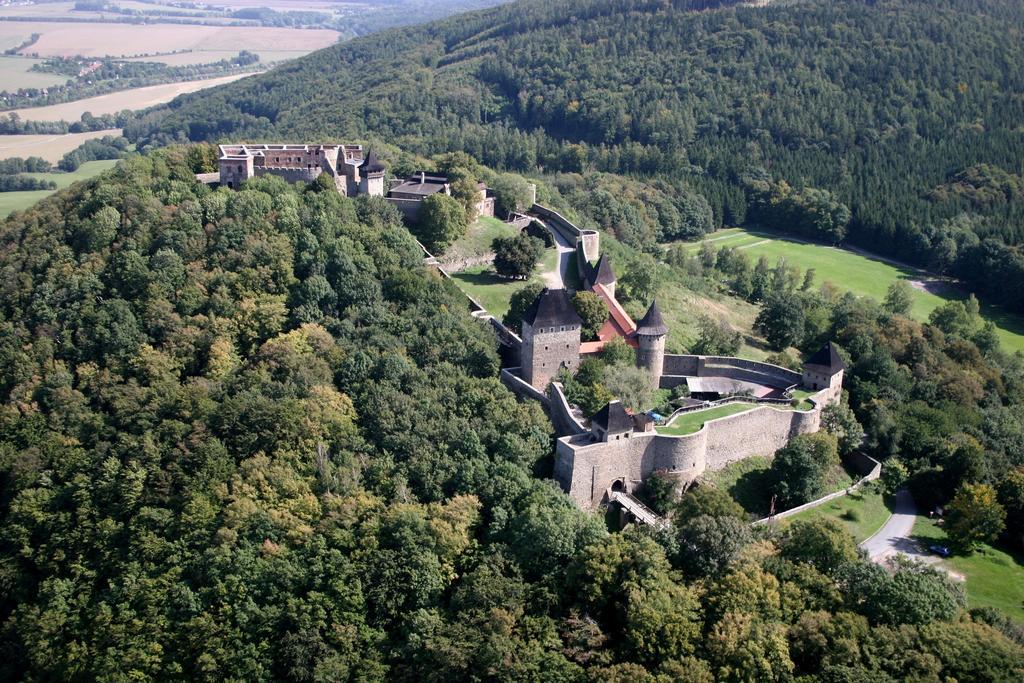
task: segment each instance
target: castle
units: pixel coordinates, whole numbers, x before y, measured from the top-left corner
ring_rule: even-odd
[[[246,180],[264,175],[273,175],[284,178],[288,182],[312,182],[325,172],[333,181],[340,195],[352,197],[361,194],[376,196],[384,196],[384,167],[372,151],[364,159],[362,145],[235,144],[219,146],[218,171],[217,182],[232,189],[239,188]]]
[[[219,145],[218,173],[198,174],[197,178],[206,183],[218,183],[231,189],[238,189],[247,180],[265,175],[273,175],[291,182],[312,182],[325,173],[333,179],[336,190],[345,197],[363,195],[385,197],[408,221],[415,221],[420,207],[426,198],[439,193],[451,196],[451,181],[446,175],[419,170],[403,180],[392,180],[392,185],[385,193],[385,168],[372,150],[364,157],[362,145],[250,144]],[[477,216],[493,216],[495,208],[494,194],[483,182],[477,182],[475,207]]]
[[[577,504],[589,510],[616,499],[616,494],[630,494],[656,471],[675,478],[682,487],[704,474],[753,455],[768,455],[785,446],[794,435],[818,431],[824,406],[840,401],[845,367],[833,344],[828,343],[805,362],[802,374],[776,365],[731,357],[666,354],[666,341],[669,329],[655,300],[635,324],[615,298],[616,278],[609,259],[601,255],[593,265],[585,256],[582,232],[577,230],[578,267],[582,284],[605,302],[609,314],[595,341],[581,342],[582,322],[566,289],[544,289],[523,315],[519,368],[502,374],[514,389],[544,401],[560,436],[556,447],[555,478]],[[583,357],[601,352],[608,341],[621,336],[635,351],[635,366],[646,370],[653,388],[670,389],[686,384],[689,396],[677,413],[700,411],[715,405],[740,402],[750,404],[750,409],[709,420],[694,433],[674,433],[671,420],[658,427],[650,414],[632,414],[618,401],[609,402],[585,425],[573,412],[556,380],[561,369],[575,370]],[[575,227],[547,209],[549,228],[564,230]],[[793,392],[799,388],[808,393],[809,408],[801,410],[793,406]]]

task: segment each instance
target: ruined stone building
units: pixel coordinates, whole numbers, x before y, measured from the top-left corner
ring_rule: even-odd
[[[384,196],[384,167],[372,151],[364,158],[362,145],[302,145],[280,144],[238,144],[219,146],[218,175],[216,182],[235,190],[248,179],[270,174],[282,178],[289,182],[312,182],[325,173],[334,180],[335,187],[341,195],[352,197],[362,194],[373,196]]]
[[[417,171],[401,181],[395,181],[387,194],[387,199],[409,220],[415,220],[421,204],[426,198],[439,193],[451,196],[451,180],[447,175],[435,172]],[[482,182],[477,182],[476,211],[478,216],[494,217],[495,202],[493,192]]]

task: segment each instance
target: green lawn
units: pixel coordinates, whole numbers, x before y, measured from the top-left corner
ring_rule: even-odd
[[[13,92],[21,88],[47,88],[66,83],[72,77],[52,73],[31,71],[31,67],[35,64],[40,64],[45,60],[22,57],[8,56],[0,56],[0,88]]]
[[[681,414],[666,426],[657,427],[658,433],[673,436],[690,434],[699,431],[705,422],[716,419],[748,411],[758,407],[756,404],[742,403],[729,403],[711,408]]]
[[[821,518],[832,519],[843,525],[854,537],[858,543],[868,538],[880,529],[891,514],[886,504],[880,488],[872,484],[868,484],[857,491],[814,508],[802,512],[782,520],[783,526],[798,520],[809,520]]]
[[[457,273],[452,273],[451,277],[462,290],[480,304],[491,314],[500,320],[508,310],[511,297],[518,290],[525,286],[527,282],[542,281],[543,273],[553,271],[557,266],[557,249],[548,248],[530,281],[510,279],[498,276],[490,265],[477,266]]]
[[[763,517],[767,514],[770,504],[769,483],[768,479],[772,458],[767,456],[754,456],[733,463],[718,471],[706,473],[703,477],[730,494],[736,502],[748,512],[759,518]]]
[[[803,269],[814,268],[816,272],[815,282],[819,285],[827,281],[840,288],[881,301],[885,296],[888,285],[897,280],[935,280],[918,271],[898,266],[849,251],[817,244],[809,244],[774,234],[735,228],[716,231],[707,241],[717,249],[724,246],[735,247],[755,261],[764,254],[773,266],[780,256]],[[997,325],[1000,339],[1007,351],[1024,350],[1024,319],[997,307],[982,304],[982,315]],[[966,293],[947,286],[941,294],[931,293],[915,288],[913,293],[914,301],[911,313],[914,318],[923,321],[934,308],[949,300],[966,298]],[[700,247],[700,242],[691,244],[689,251],[696,254]]]
[[[495,238],[513,236],[519,233],[514,227],[498,219],[491,217],[480,217],[470,227],[465,235],[450,246],[445,253],[445,259],[451,258],[455,259],[482,255],[490,252],[492,243]]]
[[[42,179],[52,180],[57,183],[57,189],[63,189],[75,182],[93,177],[106,170],[110,169],[116,164],[116,160],[86,162],[75,171],[68,173],[30,173],[26,175]],[[57,190],[41,190],[37,191],[5,192],[0,193],[0,218],[8,216],[11,212],[25,210]]]
[[[986,545],[971,555],[951,557],[940,562],[939,566],[961,575],[966,579],[965,588],[970,608],[988,606],[999,608],[1016,620],[1024,623],[1024,554],[999,547]],[[914,538],[926,547],[933,543],[948,544],[946,534],[934,521],[922,516],[917,519],[913,531]]]

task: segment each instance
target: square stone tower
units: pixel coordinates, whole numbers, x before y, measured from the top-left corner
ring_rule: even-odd
[[[828,403],[837,402],[841,399],[842,386],[845,364],[832,343],[828,342],[805,362],[802,377],[803,388],[815,391],[829,389]]]
[[[582,320],[577,313],[565,289],[544,289],[524,314],[522,324],[521,373],[524,380],[540,391],[545,391],[550,382],[562,368],[574,369],[578,366],[580,358],[580,340]]]

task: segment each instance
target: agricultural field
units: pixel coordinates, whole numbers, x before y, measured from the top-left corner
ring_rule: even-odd
[[[109,129],[97,131],[59,135],[6,135],[0,136],[0,159],[36,156],[55,164],[67,153],[81,146],[85,141],[110,135],[115,136],[120,136],[120,129]]]
[[[35,57],[69,56],[116,57],[136,57],[145,55],[164,54],[187,50],[195,52],[237,52],[254,47],[269,46],[280,51],[310,52],[334,44],[340,34],[334,30],[263,27],[215,26],[180,24],[152,24],[49,22],[20,22],[0,22],[0,46],[15,47],[32,34],[41,34],[37,42],[21,50],[20,54]]]
[[[1024,623],[1024,553],[986,544],[970,555],[956,555],[937,562],[936,566],[949,572],[955,578],[964,580],[969,607],[997,607],[1018,621]],[[948,545],[948,540],[943,529],[930,519],[920,516],[915,523],[912,534],[915,540],[925,548],[932,544]]]
[[[62,84],[69,80],[69,77],[57,74],[31,71],[32,66],[44,60],[9,56],[1,56],[0,61],[0,90],[16,91],[21,88],[46,88]]]
[[[739,249],[755,261],[764,254],[773,266],[779,257],[803,269],[814,268],[816,272],[815,284],[829,282],[841,289],[881,301],[885,296],[888,285],[897,280],[907,280],[914,287],[914,303],[911,314],[916,320],[926,320],[929,313],[944,302],[955,299],[964,299],[967,295],[952,283],[908,266],[904,266],[873,256],[833,247],[805,242],[795,238],[738,228],[730,228],[715,232],[706,241],[716,248],[727,246]],[[997,324],[999,337],[1005,349],[1009,351],[1024,350],[1024,320],[997,307],[989,306],[982,303],[982,315]],[[689,248],[690,253],[698,253],[701,242],[693,242]]]
[[[231,82],[250,74],[236,74],[219,78],[158,85],[121,91],[95,97],[53,105],[28,108],[0,113],[5,116],[15,112],[24,121],[78,121],[83,113],[89,112],[95,116],[106,114],[115,114],[126,109],[133,110],[142,109],[170,101],[179,95]]]
[[[59,190],[69,186],[73,183],[93,177],[113,167],[117,162],[116,160],[102,160],[83,163],[75,172],[65,173],[58,172],[50,173],[29,173],[25,175],[56,182],[58,186],[56,190],[23,191],[19,192],[0,192],[0,218],[6,218],[11,212],[25,210],[37,202]]]

